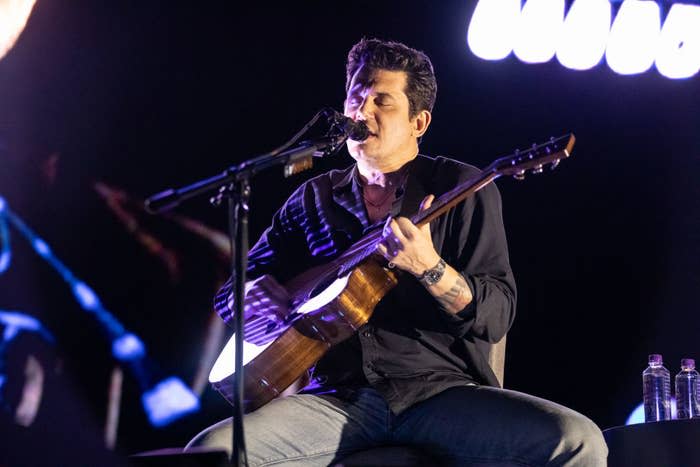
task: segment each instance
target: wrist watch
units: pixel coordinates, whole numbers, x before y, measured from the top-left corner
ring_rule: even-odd
[[[435,267],[425,270],[423,274],[417,279],[422,283],[428,286],[431,286],[439,282],[443,275],[446,269],[446,262],[441,258]]]

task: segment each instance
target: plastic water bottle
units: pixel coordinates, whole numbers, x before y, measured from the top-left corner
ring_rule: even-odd
[[[699,375],[695,368],[695,361],[692,359],[681,359],[681,371],[675,376],[675,385],[677,404],[677,416],[679,419],[686,418],[700,417],[700,405],[698,399],[698,381]]]
[[[645,418],[645,422],[649,422],[667,420],[671,420],[670,383],[670,375],[669,370],[664,367],[662,356],[658,354],[653,354],[648,357],[649,366],[643,371],[643,391]]]

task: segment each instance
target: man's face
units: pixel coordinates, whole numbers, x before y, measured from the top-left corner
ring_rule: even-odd
[[[363,142],[348,140],[347,145],[350,154],[358,163],[385,173],[397,170],[417,155],[418,151],[417,137],[424,132],[417,117],[409,118],[409,102],[405,92],[407,76],[404,71],[370,70],[362,64],[353,76],[346,96],[344,114],[356,121],[365,120],[371,135]]]

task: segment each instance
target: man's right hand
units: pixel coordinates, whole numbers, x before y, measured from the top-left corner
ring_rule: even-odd
[[[246,283],[246,294],[244,310],[244,318],[246,321],[253,315],[264,317],[277,322],[282,322],[289,313],[290,297],[286,289],[271,275],[264,275],[254,280]]]

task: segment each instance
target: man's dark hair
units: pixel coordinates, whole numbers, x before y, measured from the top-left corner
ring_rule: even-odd
[[[426,54],[398,42],[364,38],[353,46],[349,53],[346,68],[346,93],[348,90],[353,76],[359,67],[363,64],[373,71],[377,70],[404,71],[407,76],[407,83],[405,91],[409,102],[409,115],[412,119],[422,110],[432,111],[436,96],[437,86],[432,63]]]

